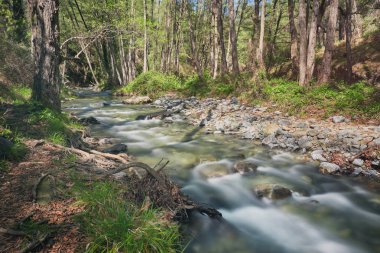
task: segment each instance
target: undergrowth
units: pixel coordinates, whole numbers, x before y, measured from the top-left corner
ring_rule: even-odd
[[[163,95],[167,92],[177,91],[181,89],[181,83],[179,79],[174,75],[168,75],[158,72],[153,71],[149,71],[141,74],[126,86],[123,87],[118,91],[123,94],[134,94],[147,95],[153,97],[157,97]]]
[[[75,191],[77,199],[86,206],[85,211],[77,218],[86,235],[90,237],[91,243],[86,247],[86,252],[177,252],[181,247],[179,230],[177,225],[165,219],[159,210],[148,207],[137,207],[132,204],[128,203],[124,196],[122,189],[116,183],[106,182],[93,183],[91,186],[84,186],[78,183]]]
[[[268,81],[263,90],[264,97],[276,103],[287,111],[293,113],[306,113],[311,110],[318,110],[326,116],[336,113],[342,113],[352,115],[362,114],[368,116],[375,116],[380,114],[380,97],[375,87],[366,84],[362,82],[356,83],[349,86],[342,83],[328,85],[328,84],[309,88],[301,87],[295,82],[291,82],[280,79]]]

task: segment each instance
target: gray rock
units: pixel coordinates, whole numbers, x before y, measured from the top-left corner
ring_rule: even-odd
[[[323,155],[323,150],[316,150],[312,152],[311,151],[311,155],[312,159],[318,161],[322,162],[326,162],[327,160]]]
[[[113,144],[113,143],[112,139],[107,138],[103,138],[99,140],[98,143],[100,145]]]
[[[313,137],[318,135],[319,133],[317,130],[313,129],[308,131],[307,130],[307,135]]]
[[[336,123],[340,123],[344,122],[346,118],[343,116],[333,116],[332,119],[333,122]]]
[[[353,159],[355,160],[351,163],[354,165],[359,166],[359,167],[364,165],[364,161],[361,159]]]
[[[302,148],[308,149],[312,147],[311,138],[307,136],[302,136],[298,141],[298,145]]]
[[[257,170],[257,165],[255,163],[248,161],[239,161],[234,164],[233,171],[242,174],[253,172],[256,172]]]
[[[358,176],[361,172],[362,174],[363,169],[362,171],[362,168],[358,167],[356,167],[352,173],[351,175],[356,176]]]
[[[333,163],[323,162],[320,165],[320,171],[325,174],[330,174],[338,172],[340,169],[341,168],[337,165]]]
[[[304,122],[301,122],[296,124],[296,128],[300,128],[304,129],[309,127],[309,125],[308,124]]]
[[[380,145],[380,138],[376,138],[378,139],[375,139],[371,142],[375,145]]]
[[[162,103],[162,100],[158,99],[154,101],[153,104],[156,105],[162,105],[163,101]]]
[[[270,135],[266,137],[262,140],[262,144],[270,146],[272,143],[272,145],[277,143],[277,140],[274,134],[273,134],[271,135]]]
[[[127,145],[123,144],[116,144],[108,148],[104,149],[104,151],[102,152],[114,154],[118,154],[124,152],[128,151],[127,150]]]
[[[232,104],[236,104],[234,105],[238,104],[238,99],[236,97],[232,97],[230,103]]]

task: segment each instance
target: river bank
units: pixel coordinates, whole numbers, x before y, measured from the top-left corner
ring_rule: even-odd
[[[281,149],[302,154],[308,159],[319,164],[320,172],[325,174],[357,176],[367,176],[380,179],[380,125],[360,124],[352,122],[350,118],[339,115],[333,116],[326,120],[315,119],[311,118],[303,119],[277,111],[276,107],[248,106],[240,103],[236,98],[228,99],[209,99],[199,100],[194,97],[188,98],[181,98],[163,97],[153,101],[154,105],[175,114],[180,115],[194,125],[204,127],[209,134],[219,134],[234,135],[240,138],[256,141],[272,149]],[[166,121],[170,122],[178,116],[169,116],[165,114]]]

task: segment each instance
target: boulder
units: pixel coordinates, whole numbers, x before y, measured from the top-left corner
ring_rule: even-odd
[[[124,104],[141,104],[150,103],[152,101],[150,97],[146,96],[134,96],[136,97],[132,97],[123,101]]]
[[[116,144],[108,148],[104,149],[104,151],[102,152],[114,154],[118,154],[124,152],[128,151],[127,150],[127,145],[123,144]]]

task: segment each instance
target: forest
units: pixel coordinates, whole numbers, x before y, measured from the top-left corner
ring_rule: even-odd
[[[34,0],[0,0],[0,193],[0,252],[264,252],[319,252],[378,252],[380,248],[380,59],[380,0]]]

